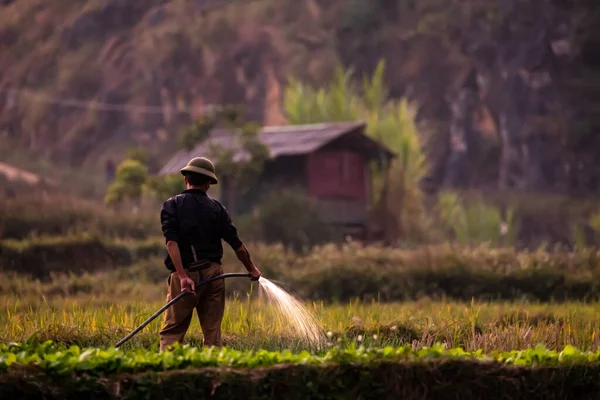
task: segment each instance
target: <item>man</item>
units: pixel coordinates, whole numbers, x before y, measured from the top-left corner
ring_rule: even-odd
[[[192,293],[185,296],[165,311],[165,325],[160,332],[160,350],[164,351],[171,344],[182,341],[190,325],[194,309],[196,309],[203,333],[205,346],[221,346],[221,323],[224,315],[225,295],[224,278],[194,288],[201,281],[224,273],[221,264],[223,253],[221,239],[228,243],[251,275],[251,280],[258,280],[262,274],[253,263],[247,249],[238,237],[237,231],[226,209],[216,200],[210,198],[206,193],[211,184],[218,184],[213,163],[205,157],[192,158],[181,171],[186,185],[186,190],[164,202],[161,211],[162,230],[166,240],[168,255],[165,260],[165,264],[172,272],[169,278],[168,302],[186,288]]]

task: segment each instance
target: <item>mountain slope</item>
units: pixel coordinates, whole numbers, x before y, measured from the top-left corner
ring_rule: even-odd
[[[370,73],[381,57],[387,60],[386,80],[393,96],[408,96],[420,104],[419,116],[433,136],[432,159],[434,182],[461,186],[475,186],[498,181],[501,186],[535,189],[598,189],[599,163],[588,150],[598,143],[592,111],[586,113],[583,98],[593,95],[572,84],[581,76],[586,81],[600,81],[595,75],[586,75],[596,61],[585,58],[585,45],[595,48],[597,41],[587,33],[595,24],[595,4],[565,0],[504,0],[463,2],[456,0],[334,0],[247,0],[150,0],[139,2],[124,0],[61,1],[15,0],[0,8],[0,138],[6,143],[18,143],[39,156],[74,167],[101,165],[107,157],[119,158],[128,146],[145,145],[162,159],[175,149],[177,131],[211,104],[245,103],[249,117],[271,124],[285,122],[280,107],[282,85],[291,74],[316,85],[326,81],[339,63],[354,67],[358,73]]]

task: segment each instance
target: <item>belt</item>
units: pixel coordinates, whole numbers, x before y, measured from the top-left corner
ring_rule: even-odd
[[[191,240],[190,241],[190,247],[193,255],[194,263],[190,266],[187,268],[190,272],[207,269],[211,266],[211,261],[206,259],[198,260],[197,254],[193,244]]]
[[[186,268],[188,271],[192,272],[206,269],[210,267],[212,263],[209,261],[202,261],[204,262],[196,263],[195,263]]]

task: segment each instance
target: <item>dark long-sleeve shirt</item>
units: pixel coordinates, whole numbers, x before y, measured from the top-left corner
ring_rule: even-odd
[[[162,229],[166,242],[171,241],[177,242],[181,254],[183,266],[187,267],[194,262],[191,246],[193,244],[198,260],[209,260],[216,263],[221,263],[223,255],[222,239],[226,242],[235,250],[243,244],[237,235],[237,230],[224,206],[218,201],[207,196],[205,192],[199,189],[190,189],[184,191],[180,194],[170,198],[164,202],[161,211],[161,219]],[[175,270],[168,254],[164,263],[169,269]]]

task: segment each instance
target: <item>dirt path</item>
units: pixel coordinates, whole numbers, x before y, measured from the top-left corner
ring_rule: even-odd
[[[21,180],[26,182],[30,184],[36,184],[40,181],[40,177],[33,173],[29,172],[8,164],[0,162],[0,174],[5,175],[8,179],[13,180]]]

